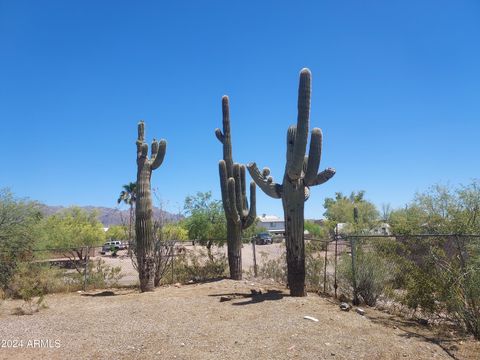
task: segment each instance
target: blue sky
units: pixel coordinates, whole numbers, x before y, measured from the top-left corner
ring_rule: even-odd
[[[389,202],[393,207],[403,206],[416,193],[435,183],[467,184],[480,173],[480,1],[384,1],[169,1],[0,1],[0,149],[2,156],[0,187],[9,187],[19,196],[35,199],[52,205],[91,205],[114,206],[122,185],[136,178],[135,147],[137,120],[145,119],[147,139],[165,138],[168,143],[164,164],[153,173],[152,183],[170,211],[178,212],[186,195],[209,190],[219,199],[218,161],[221,157],[221,146],[214,136],[214,129],[221,126],[221,95],[230,96],[234,161],[245,163],[255,160],[260,167],[269,166],[275,179],[281,181],[284,172],[287,127],[295,121],[299,69],[309,66],[313,75],[311,126],[323,128],[324,142],[321,168],[336,167],[337,175],[326,184],[314,188],[305,208],[307,217],[321,218],[324,198],[338,191],[366,190],[366,197],[378,205]],[[281,201],[271,199],[258,190],[258,213],[282,214]]]

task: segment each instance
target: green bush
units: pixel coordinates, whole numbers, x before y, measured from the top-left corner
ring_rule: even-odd
[[[18,264],[22,262],[29,261],[32,257],[32,248],[38,232],[38,227],[41,217],[40,209],[38,204],[24,199],[17,198],[7,189],[0,189],[0,288],[6,291],[9,283],[16,272]]]
[[[363,251],[358,249],[356,255],[356,261],[355,276],[357,288],[357,294],[366,305],[374,306],[379,296],[389,288],[396,275],[397,270],[395,264],[379,256],[375,251]],[[340,257],[338,269],[340,288],[344,292],[353,294],[353,283],[352,260],[351,255],[345,254]]]

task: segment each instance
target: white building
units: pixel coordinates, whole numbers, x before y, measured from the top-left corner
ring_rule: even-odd
[[[284,219],[278,217],[274,215],[270,215],[262,214],[262,216],[258,217],[258,226],[266,228],[271,235],[283,235],[285,232],[285,226]]]

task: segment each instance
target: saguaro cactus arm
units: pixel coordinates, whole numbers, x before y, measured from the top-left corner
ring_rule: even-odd
[[[326,182],[335,175],[336,171],[335,169],[331,168],[327,168],[318,174],[316,178],[311,183],[309,186],[313,186],[320,185]]]
[[[268,168],[265,168],[263,172],[260,172],[255,162],[247,164],[247,168],[251,176],[254,181],[264,192],[264,193],[273,198],[277,198],[277,199],[281,198],[282,194],[282,185],[276,184],[278,183],[273,182],[273,177],[269,176],[270,172]]]
[[[153,170],[157,169],[163,162],[166,152],[166,141],[162,138],[158,144],[155,140],[152,144],[152,156],[151,160],[152,162],[151,166]],[[154,153],[153,148],[155,144],[156,150]]]
[[[243,165],[235,164],[234,169],[234,178],[228,178],[227,175],[226,164],[224,160],[219,160],[219,169],[222,197],[225,211],[228,217],[232,217],[232,219],[235,223],[242,222],[242,229],[245,229],[252,225],[256,217],[256,187],[253,181],[250,184],[250,207],[248,207],[248,203],[246,199],[246,189],[244,185],[245,179],[245,168]]]
[[[298,99],[298,113],[295,138],[294,139],[291,161],[289,162],[287,171],[288,177],[292,180],[297,180],[301,177],[304,157],[306,152],[308,137],[308,131],[310,111],[311,78],[311,72],[305,68],[301,70],[300,77]]]
[[[320,164],[322,148],[322,133],[320,128],[314,128],[311,133],[311,138],[307,165],[307,169],[305,173],[304,181],[305,185],[309,186],[315,179],[317,175],[319,166]]]
[[[250,207],[248,213],[249,214],[245,217],[242,225],[243,229],[245,229],[251,226],[254,222],[256,218],[256,186],[254,181],[251,181],[250,186]]]
[[[136,142],[137,148],[137,163],[140,159],[144,159],[148,161],[151,167],[151,171],[157,169],[162,163],[164,159],[166,152],[166,140],[162,139],[158,142],[154,139],[151,146],[151,156],[149,161],[148,158],[148,145],[145,141],[145,129],[144,122],[140,121],[138,124],[138,137]]]

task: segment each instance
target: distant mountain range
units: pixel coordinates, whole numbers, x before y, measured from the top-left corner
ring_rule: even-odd
[[[105,227],[109,227],[113,225],[119,225],[128,223],[129,215],[129,210],[127,209],[122,210],[115,208],[100,207],[90,206],[84,206],[79,208],[81,208],[87,211],[94,211],[98,212],[98,219]],[[175,222],[185,218],[181,215],[177,214],[173,214],[159,209],[154,207],[154,219],[160,219],[163,215],[163,219],[167,222]],[[68,208],[61,206],[55,206],[41,205],[41,209],[42,213],[46,216],[52,215]]]

